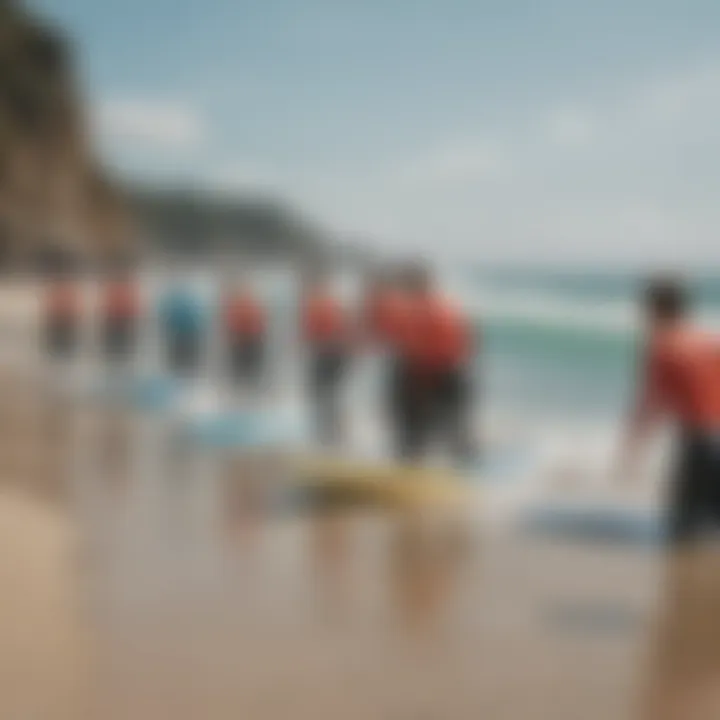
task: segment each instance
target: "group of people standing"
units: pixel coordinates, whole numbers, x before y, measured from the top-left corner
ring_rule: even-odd
[[[344,393],[346,382],[361,356],[379,355],[383,365],[382,408],[395,456],[405,460],[418,460],[439,440],[457,459],[466,460],[473,452],[471,417],[474,360],[477,352],[474,327],[462,310],[438,289],[428,269],[418,263],[371,273],[363,284],[359,300],[350,307],[338,293],[331,272],[317,269],[302,275],[298,301],[297,338],[305,357],[308,397],[313,406],[319,440],[326,445],[340,445],[345,435]],[[109,364],[128,360],[137,351],[140,323],[148,311],[156,312],[164,364],[171,373],[187,377],[200,373],[209,344],[211,323],[219,323],[223,349],[225,374],[235,386],[260,394],[269,375],[271,313],[251,283],[233,276],[221,285],[218,303],[204,302],[182,273],[173,275],[152,311],[142,294],[134,269],[122,266],[109,271],[102,279],[96,312],[102,349]],[[76,350],[84,313],[83,300],[76,277],[68,271],[52,273],[45,296],[45,334],[48,350],[53,356],[70,357]]]
[[[349,309],[336,293],[330,273],[317,271],[304,275],[298,305],[297,336],[306,356],[306,380],[309,399],[315,410],[318,437],[326,444],[338,444],[344,436],[343,390],[350,371],[360,355],[377,354],[384,360],[383,409],[395,457],[415,462],[439,441],[458,459],[472,458],[476,450],[472,429],[475,372],[479,350],[477,328],[463,311],[440,291],[428,269],[416,263],[373,273],[367,280],[359,304]],[[622,476],[635,475],[633,465],[641,443],[659,419],[670,418],[678,430],[674,476],[671,483],[670,534],[677,541],[693,538],[709,519],[720,526],[720,341],[716,334],[699,329],[689,318],[687,289],[681,281],[668,277],[651,280],[644,293],[644,362],[641,366],[638,397],[624,444]],[[227,371],[235,383],[258,389],[267,373],[269,313],[248,283],[231,283],[222,289],[219,309],[204,307],[181,280],[172,282],[160,303],[160,325],[166,363],[171,372],[186,374],[198,373],[210,317],[219,318],[226,341]],[[126,268],[111,272],[103,283],[99,313],[105,350],[109,361],[127,358],[136,350],[139,320],[145,311],[134,272]],[[78,285],[70,274],[56,273],[47,285],[45,321],[47,345],[53,355],[70,356],[76,348],[82,311]]]
[[[408,265],[372,275],[367,281],[358,311],[348,312],[334,294],[326,275],[316,274],[305,281],[300,305],[303,342],[309,353],[309,383],[318,411],[318,426],[323,438],[333,442],[342,430],[342,415],[337,406],[346,372],[358,356],[369,353],[380,355],[384,364],[383,407],[395,455],[403,460],[416,460],[440,440],[457,460],[469,460],[474,451],[472,432],[473,378],[478,348],[475,338],[476,330],[463,310],[437,288],[429,271],[421,265]]]

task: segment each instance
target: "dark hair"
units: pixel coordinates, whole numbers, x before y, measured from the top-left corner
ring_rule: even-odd
[[[645,307],[654,318],[661,320],[673,320],[682,317],[686,312],[689,303],[687,289],[680,278],[672,276],[657,276],[648,282],[645,291]]]

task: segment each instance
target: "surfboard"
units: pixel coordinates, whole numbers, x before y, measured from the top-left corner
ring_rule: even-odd
[[[484,491],[494,485],[513,484],[526,478],[536,459],[530,451],[503,443],[487,447],[479,459],[468,464],[454,465],[448,462],[430,462],[426,464],[402,464],[388,459],[331,455],[322,452],[310,453],[297,459],[296,467],[297,481],[313,491],[358,498],[379,504],[432,504],[439,505],[468,501],[484,497]]]
[[[302,423],[284,413],[271,410],[245,409],[233,409],[214,413],[191,415],[185,420],[185,430],[189,438],[207,447],[219,449],[263,449],[271,447],[290,447],[304,440],[305,435]]]
[[[667,528],[663,517],[655,508],[608,502],[596,503],[588,501],[544,506],[530,511],[523,521],[523,528],[527,531],[540,536],[564,540],[609,544],[632,545],[657,545],[667,537]]]
[[[444,505],[460,502],[471,495],[471,489],[461,476],[449,469],[445,469],[331,457],[318,455],[299,458],[296,465],[297,482],[308,492],[376,505],[404,506],[421,504]]]
[[[163,375],[140,377],[130,381],[126,386],[127,399],[137,408],[148,410],[161,410],[170,407],[181,395],[183,391],[182,383],[174,377]]]
[[[123,404],[142,411],[165,411],[171,409],[177,400],[182,396],[183,386],[180,381],[170,376],[162,374],[150,375],[138,375],[131,373],[124,373],[116,375],[106,375],[96,378],[95,382],[86,390],[86,396],[98,401]]]

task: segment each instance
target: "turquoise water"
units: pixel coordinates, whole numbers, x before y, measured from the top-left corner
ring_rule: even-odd
[[[530,322],[525,324],[488,319],[483,322],[484,352],[479,364],[485,396],[492,405],[535,414],[607,416],[615,415],[622,411],[632,390],[636,352],[635,342],[629,337],[609,337],[599,332],[580,332],[575,329],[536,327]]]
[[[643,286],[643,277],[627,272],[565,272],[549,270],[501,270],[471,271],[461,289],[464,304],[473,308],[484,339],[484,352],[480,360],[485,398],[491,406],[524,414],[569,417],[613,418],[623,413],[632,398],[639,341],[638,298]],[[689,279],[699,319],[711,326],[720,327],[720,276],[700,275]]]

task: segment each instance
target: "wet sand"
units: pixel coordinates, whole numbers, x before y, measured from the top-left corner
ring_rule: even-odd
[[[720,714],[717,677],[720,666],[720,558],[710,551],[670,557],[649,550],[542,541],[498,529],[488,535],[462,517],[435,517],[432,512],[382,512],[371,507],[295,509],[289,504],[273,506],[248,478],[247,465],[193,452],[173,442],[167,428],[146,418],[58,403],[32,383],[6,370],[0,380],[4,400],[0,424],[0,717],[24,720],[128,720],[252,718],[256,720],[362,718],[468,720],[495,718],[502,720],[715,720]]]

